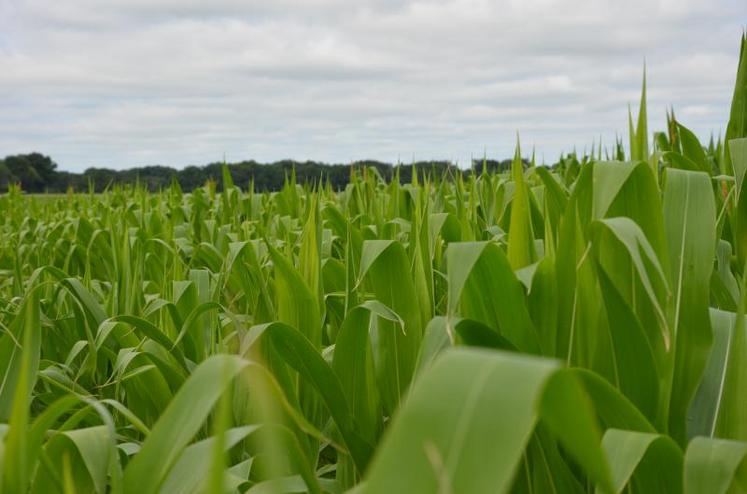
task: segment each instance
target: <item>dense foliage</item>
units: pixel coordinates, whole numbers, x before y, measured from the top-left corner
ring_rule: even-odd
[[[745,324],[747,241],[747,59],[742,56],[726,141],[705,146],[670,114],[668,128],[649,146],[644,95],[636,121],[630,120],[630,155],[619,161],[602,160],[600,153],[563,159],[555,169],[522,166],[519,148],[509,173],[473,172],[466,176],[386,181],[373,168],[351,173],[351,183],[338,193],[329,183],[298,184],[293,174],[278,193],[239,190],[225,167],[221,194],[213,182],[186,194],[175,184],[156,195],[142,188],[114,187],[105,194],[29,198],[15,188],[0,198],[0,469],[2,492],[334,492],[623,492],[747,492],[747,335]]]
[[[102,192],[116,185],[133,185],[154,192],[170,187],[172,183],[177,183],[183,191],[188,192],[203,186],[209,181],[217,182],[218,190],[222,190],[222,173],[223,163],[213,163],[203,166],[188,166],[178,170],[164,166],[147,166],[116,170],[105,168],[88,168],[82,174],[56,170],[57,166],[52,159],[39,153],[6,156],[0,163],[0,191],[7,191],[10,186],[18,185],[26,192],[54,192],[63,193],[71,190],[79,192]],[[427,174],[440,176],[459,173],[458,169],[448,161],[421,161],[411,164],[395,166],[391,164],[375,161],[361,161],[346,165],[338,164],[333,165],[310,161],[299,162],[288,159],[267,164],[250,161],[226,164],[234,184],[245,190],[250,186],[259,191],[277,191],[281,189],[289,175],[294,172],[301,183],[328,182],[336,191],[344,188],[350,181],[351,172],[356,169],[373,168],[386,180],[392,180],[396,176],[404,183],[409,182],[414,169],[421,177]],[[511,160],[500,162],[492,160],[480,160],[475,163],[481,168],[484,164],[490,171],[510,167]]]

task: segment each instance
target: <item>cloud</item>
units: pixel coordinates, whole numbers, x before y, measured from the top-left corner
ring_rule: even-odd
[[[664,110],[672,104],[683,121],[704,138],[725,128],[736,67],[744,0],[717,0],[709,3],[693,0],[448,0],[276,1],[110,0],[104,5],[94,0],[0,0],[0,155],[37,150],[52,155],[65,170],[81,170],[89,166],[124,167],[156,163],[177,166],[218,160],[298,158],[340,162],[364,158],[395,160],[450,158],[467,164],[471,155],[510,156],[518,130],[525,146],[533,146],[550,161],[562,150],[589,147],[594,139],[609,143],[626,131],[628,103],[637,104],[644,57],[647,63],[650,129],[663,128]]]

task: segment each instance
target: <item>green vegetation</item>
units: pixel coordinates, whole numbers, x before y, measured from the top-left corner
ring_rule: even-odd
[[[153,192],[160,191],[176,183],[182,191],[189,192],[204,185],[210,181],[216,182],[218,191],[223,191],[223,166],[227,167],[233,183],[245,190],[249,186],[258,191],[278,191],[283,188],[289,174],[294,173],[300,183],[326,182],[335,190],[341,190],[350,183],[351,173],[367,168],[375,170],[386,182],[397,178],[402,183],[409,183],[414,172],[420,176],[450,176],[461,173],[467,176],[469,172],[460,171],[456,165],[446,161],[418,161],[411,164],[393,164],[370,160],[359,161],[346,165],[337,164],[333,165],[310,161],[302,162],[283,160],[268,164],[246,161],[235,163],[212,163],[205,166],[188,166],[180,170],[162,166],[148,166],[117,170],[102,168],[89,168],[80,174],[56,170],[57,164],[50,158],[39,153],[6,156],[0,163],[0,192],[6,192],[15,184],[26,192],[36,193],[95,192],[100,193],[118,185],[130,185]],[[473,161],[473,165],[494,172],[509,171],[512,160],[502,160],[481,159]],[[530,163],[524,161],[525,167]]]
[[[0,200],[0,485],[6,493],[356,492],[673,493],[747,492],[747,185],[747,39],[744,39],[727,138],[704,145],[670,113],[667,130],[648,139],[644,93],[636,120],[630,117],[630,157],[617,145],[612,162],[598,149],[586,157],[567,156],[552,169],[523,165],[518,145],[510,172],[471,171],[467,174],[412,176],[408,184],[383,179],[376,169],[356,169],[341,192],[327,182],[299,183],[293,173],[279,192],[241,191],[225,166],[220,193],[213,181],[187,194],[176,183],[156,194],[141,188],[115,186],[102,195],[73,194],[41,200],[12,188]]]
[[[39,153],[6,156],[0,163],[0,191],[7,191],[12,185],[19,185],[26,192],[37,193],[41,192],[64,193],[70,190],[78,192],[102,192],[118,185],[131,185],[155,192],[177,183],[183,191],[188,192],[203,186],[209,181],[217,182],[218,190],[222,191],[223,163],[212,163],[205,166],[188,166],[180,170],[164,166],[148,166],[117,170],[102,168],[88,168],[82,174],[56,170],[57,165],[50,158]],[[458,172],[454,164],[446,161],[422,161],[407,165],[398,165],[368,160],[345,165],[338,164],[332,165],[310,161],[297,162],[290,159],[267,164],[248,161],[226,164],[234,183],[245,188],[251,183],[256,191],[277,191],[282,188],[288,175],[294,171],[300,183],[327,182],[336,190],[344,188],[350,181],[351,171],[374,167],[383,179],[390,181],[395,175],[404,183],[409,182],[414,169],[422,176],[426,174],[439,175]],[[485,164],[492,170],[510,167],[511,160],[499,161],[486,160]]]

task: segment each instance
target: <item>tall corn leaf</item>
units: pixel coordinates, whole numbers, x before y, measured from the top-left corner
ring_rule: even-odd
[[[511,210],[507,257],[513,269],[519,269],[535,262],[537,258],[534,235],[530,210],[530,192],[525,182],[520,147],[517,141],[516,151],[511,166],[511,175],[514,182],[514,195],[511,204]]]
[[[684,494],[725,494],[729,492],[744,492],[747,487],[747,442],[697,437],[690,442],[685,453],[684,468]]]
[[[678,493],[682,492],[683,472],[683,453],[672,439],[665,435],[613,429],[608,429],[604,435],[602,444],[609,461],[615,492],[637,492]]]
[[[728,145],[733,139],[747,137],[747,34],[743,34],[740,45],[740,52],[735,84],[731,105],[729,121],[728,122],[724,139],[727,144],[725,151],[725,160],[727,167],[726,171],[733,174],[731,151]]]
[[[217,355],[208,358],[195,370],[172,400],[144,442],[139,452],[127,466],[124,472],[124,492],[157,492],[160,486],[184,449],[202,425],[216,402],[230,382],[223,377],[232,378],[250,363],[235,356]]]
[[[703,374],[689,411],[688,430],[688,437],[700,436],[715,437],[718,418],[724,397],[725,383],[729,361],[729,353],[738,329],[735,313],[712,309],[710,313],[711,325],[713,333],[713,342]]]
[[[261,338],[270,338],[278,353],[284,361],[298,372],[301,378],[312,386],[315,391],[322,399],[329,413],[333,418],[358,469],[363,472],[367,464],[371,453],[371,447],[360,435],[342,386],[337,376],[329,365],[298,330],[286,324],[277,322],[253,327],[247,337],[247,350]]]
[[[417,354],[422,338],[422,321],[414,282],[410,276],[410,262],[404,249],[399,242],[392,241],[374,240],[364,242],[361,258],[359,279],[369,281],[375,298],[395,312],[403,322],[402,327],[391,321],[379,320],[374,330],[373,348],[377,377],[384,408],[387,413],[393,413],[407,389],[414,373]]]
[[[526,306],[526,298],[507,258],[498,245],[488,242],[461,242],[450,244],[447,252],[448,290],[448,315],[452,317],[458,314],[464,317],[478,321],[492,328],[520,350],[531,353],[540,353],[539,340]]]
[[[556,362],[529,357],[475,350],[450,350],[418,380],[407,402],[394,419],[372,464],[362,488],[362,492],[509,492],[525,449],[538,420],[543,420],[572,455],[577,459],[590,477],[611,491],[610,477],[599,444],[600,438],[595,426],[591,408],[577,381],[559,372]],[[487,437],[501,437],[500,441],[485,441]]]
[[[0,391],[0,404],[3,415],[0,420],[8,422],[10,427],[5,436],[5,458],[2,467],[2,485],[5,490],[12,492],[25,492],[33,469],[32,462],[34,458],[29,456],[33,446],[30,442],[28,431],[30,419],[30,405],[38,371],[42,338],[40,318],[38,289],[32,288],[24,300],[20,310],[9,329],[10,333],[3,337],[0,349],[4,365],[2,387]],[[21,348],[15,346],[20,342]]]
[[[673,336],[674,364],[669,413],[669,432],[681,445],[687,441],[686,416],[705,368],[712,340],[708,300],[716,240],[716,213],[709,176],[703,173],[671,169],[667,171],[663,207],[669,245],[670,275],[674,308]]]

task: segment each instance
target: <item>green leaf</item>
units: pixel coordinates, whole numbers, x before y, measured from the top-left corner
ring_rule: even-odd
[[[643,432],[655,432],[654,428],[646,418],[619,390],[615,388],[605,379],[596,373],[585,369],[573,368],[565,371],[574,375],[584,387],[585,391],[593,402],[600,421],[604,428],[614,428],[632,430]]]
[[[0,406],[3,414],[0,420],[7,420],[10,426],[5,438],[5,454],[8,458],[2,466],[2,487],[12,492],[25,492],[33,469],[32,461],[36,459],[29,454],[34,452],[35,444],[28,432],[28,426],[30,419],[30,405],[39,367],[41,340],[42,340],[38,290],[33,287],[25,298],[19,312],[14,319],[10,329],[11,333],[19,336],[22,348],[17,348],[14,342],[8,347],[9,336],[4,337],[0,349],[4,358],[3,362],[6,366],[3,373],[0,391]]]
[[[611,205],[635,169],[638,164],[630,162],[600,162],[594,164],[593,171],[593,193],[592,218],[597,219],[605,217]]]
[[[374,444],[377,439],[382,427],[380,398],[376,387],[373,357],[369,334],[371,319],[375,314],[362,305],[351,310],[347,315],[342,325],[336,341],[332,367],[339,378],[342,387],[350,405],[350,411],[356,422],[359,430],[365,439]]]
[[[448,291],[448,316],[453,317],[458,313],[463,317],[478,321],[492,328],[519,350],[531,353],[540,353],[538,338],[527,309],[525,296],[521,285],[513,271],[506,256],[497,244],[486,242],[461,242],[450,244],[447,253]]]
[[[743,492],[747,484],[747,442],[697,437],[690,442],[685,453],[684,468],[684,494],[724,494],[728,492]],[[738,483],[739,489],[729,490]]]
[[[736,182],[736,189],[739,193],[742,189],[742,186],[747,169],[747,136],[738,138],[727,141],[727,146],[730,151],[731,160],[734,171]]]
[[[720,438],[747,441],[747,394],[743,393],[744,385],[747,380],[747,328],[744,321],[744,314],[740,311],[734,319],[731,327],[730,335],[726,340],[725,360],[720,380],[720,388],[717,398],[715,436]]]
[[[669,429],[672,436],[682,445],[687,441],[686,415],[701,379],[707,360],[712,340],[709,310],[709,295],[716,241],[716,213],[709,176],[704,173],[668,169],[665,176],[666,182],[663,206],[671,266],[670,272],[674,309],[673,337],[674,341],[674,370],[669,408]]]
[[[664,311],[664,305],[669,293],[667,279],[655,251],[638,225],[627,217],[615,217],[596,221],[592,224],[595,250],[599,261],[614,286],[630,305],[634,296],[635,283],[640,282],[643,293],[651,304],[658,322],[664,347],[668,348],[671,343],[671,329],[668,325]],[[629,279],[631,270],[637,274],[637,281]],[[655,334],[654,328],[647,328],[649,335]],[[627,265],[631,269],[622,269]],[[618,252],[626,254],[621,257]],[[651,345],[655,346],[654,340]]]
[[[557,364],[553,361],[492,351],[455,349],[447,352],[419,378],[406,403],[398,413],[388,430],[366,477],[362,492],[509,492],[524,451],[539,418],[549,419],[548,425],[594,480],[612,488],[599,445],[600,438],[586,403],[572,400],[584,396],[573,376],[559,374]]]
[[[659,380],[654,353],[640,322],[604,270],[599,271],[599,281],[601,286],[608,318],[612,348],[614,356],[615,383],[621,390],[649,420],[654,421],[657,417],[659,394]]]
[[[736,329],[736,314],[715,309],[710,309],[711,326],[713,330],[713,343],[710,350],[708,360],[700,383],[695,395],[689,411],[688,432],[688,437],[701,436],[713,437],[716,433],[717,421],[722,402],[729,354],[729,349],[732,344]]]
[[[358,432],[341,384],[333,370],[315,350],[309,341],[297,330],[283,323],[278,322],[253,327],[247,337],[250,346],[261,337],[270,338],[277,351],[283,360],[298,372],[302,379],[312,385],[314,390],[321,396],[326,407],[333,418],[359,470],[364,471],[371,454],[371,448]]]
[[[707,160],[705,152],[699,141],[693,132],[677,122],[678,134],[681,140],[681,144],[684,157],[696,165],[696,171],[702,171],[710,174],[711,171],[711,167]]]
[[[730,156],[730,149],[728,145],[733,139],[747,137],[747,35],[743,34],[741,39],[740,48],[740,52],[735,85],[731,104],[729,121],[728,122],[724,139],[727,144],[725,156],[727,167],[732,164],[732,160]],[[734,168],[727,168],[730,173]]]
[[[407,389],[412,378],[423,331],[420,311],[415,286],[410,275],[410,261],[403,247],[399,242],[382,240],[364,241],[360,265],[359,280],[368,280],[375,298],[395,312],[404,323],[404,327],[400,327],[394,322],[380,319],[373,331],[373,350],[378,382],[385,411],[390,414],[397,406],[401,397]]]
[[[267,244],[275,274],[275,294],[277,301],[278,319],[283,322],[299,329],[312,343],[316,348],[320,348],[322,340],[321,335],[321,317],[317,297],[288,258],[282,255],[268,242]]]
[[[80,428],[60,433],[52,437],[45,446],[43,454],[47,456],[51,465],[61,470],[52,474],[47,466],[38,472],[33,490],[37,492],[49,492],[55,490],[51,479],[53,475],[63,476],[65,472],[61,471],[65,455],[69,456],[74,462],[71,479],[78,490],[85,490],[89,488],[98,493],[105,493],[110,458],[109,453],[110,437],[106,426],[97,426],[93,427]]]
[[[227,355],[217,355],[208,358],[197,367],[171,401],[143,444],[140,451],[127,466],[124,472],[124,492],[156,492],[183,450],[197,432],[230,381],[225,380],[224,377],[234,377],[250,363],[238,357]]]
[[[205,480],[208,472],[209,463],[204,460],[209,456],[216,443],[216,437],[211,437],[192,444],[184,449],[159,490],[162,493],[186,494],[196,492]],[[237,427],[226,431],[226,437],[223,450],[228,450],[260,428],[260,425],[246,425],[248,426]]]
[[[373,356],[369,335],[369,330],[374,313],[362,305],[351,310],[347,315],[340,329],[336,342],[332,366],[339,380],[348,402],[355,425],[361,436],[372,445],[376,443],[383,427],[381,403],[377,387]],[[361,471],[353,472],[354,462],[350,459],[338,457],[338,480],[346,487],[351,487],[359,481]]]
[[[515,155],[511,167],[511,173],[514,183],[514,192],[511,208],[507,258],[514,271],[537,261],[537,254],[535,248],[535,240],[530,212],[530,192],[525,183],[520,147],[517,141]]]
[[[614,429],[608,429],[603,438],[602,445],[609,461],[615,492],[620,494],[627,487],[633,492],[682,493],[683,454],[675,442],[665,435]]]

